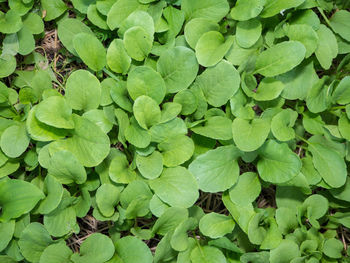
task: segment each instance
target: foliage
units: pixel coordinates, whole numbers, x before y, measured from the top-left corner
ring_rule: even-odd
[[[63,263],[125,263],[154,262],[203,263],[264,262],[279,263],[350,262],[350,179],[348,175],[350,156],[350,3],[343,0],[33,0],[0,0],[0,262]]]

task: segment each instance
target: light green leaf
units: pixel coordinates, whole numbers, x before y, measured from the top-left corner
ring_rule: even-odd
[[[129,167],[129,163],[125,155],[119,152],[118,151],[119,154],[114,157],[111,162],[109,169],[109,176],[111,180],[117,183],[122,183],[126,184],[131,182],[137,179],[137,176],[135,172]]]
[[[128,126],[125,131],[125,137],[127,141],[128,141],[135,146],[139,148],[145,148],[150,144],[151,140],[151,136],[149,132],[141,127],[140,127],[138,123],[134,117],[133,116],[130,120],[130,124]]]
[[[153,44],[153,36],[148,33],[143,27],[139,26],[135,26],[125,31],[123,42],[126,50],[130,57],[138,61],[143,61],[148,55],[151,51]]]
[[[192,49],[195,49],[197,43],[200,38],[203,34],[208,32],[211,31],[219,31],[219,25],[215,22],[209,19],[203,18],[194,18],[189,21],[185,26],[184,31],[185,38],[187,42]]]
[[[296,41],[285,41],[263,51],[258,57],[256,63],[255,72],[263,75],[266,77],[271,77],[288,72],[294,68],[302,62],[305,56],[306,50],[304,46],[300,42]]]
[[[266,119],[258,118],[260,119],[246,120],[241,118],[237,118],[232,122],[232,127],[233,139],[238,148],[243,151],[248,152],[254,151],[261,147],[267,138],[270,131],[270,120]]]
[[[330,238],[332,239],[328,239],[324,242],[323,249],[323,253],[327,256],[331,258],[342,258],[342,252],[344,248],[343,243],[339,240],[335,238]]]
[[[275,78],[269,77],[265,77],[267,78],[262,79],[257,89],[256,93],[252,94],[254,99],[258,101],[267,101],[275,99],[279,97],[284,88],[284,84],[280,81]]]
[[[153,36],[155,31],[154,25],[154,21],[149,13],[141,10],[137,10],[133,12],[122,22],[121,27],[120,26],[118,33],[122,37],[126,31],[131,28],[135,26],[139,26],[143,28],[148,34],[149,36]]]
[[[289,148],[287,144],[283,143],[279,143],[273,140],[268,140],[259,150],[260,160],[258,161],[257,168],[260,176],[263,180],[274,184],[283,183],[288,181],[297,176],[300,171],[301,167],[301,162],[298,156],[293,152]]]
[[[174,47],[163,52],[159,58],[157,64],[157,70],[162,76],[165,82],[166,87],[168,93],[174,93],[188,88],[195,79],[197,75],[199,67],[197,60],[193,51],[185,47]]]
[[[286,1],[274,0],[268,0],[264,6],[264,8],[261,14],[261,17],[265,18],[274,16],[281,12],[283,13],[285,10],[299,6],[305,2],[305,0],[290,0]]]
[[[205,18],[217,22],[219,21],[228,14],[229,10],[229,5],[227,1],[225,0],[183,0],[181,3],[181,8],[184,12],[186,17],[186,20],[190,20],[194,18]]]
[[[96,194],[96,203],[99,210],[102,214],[102,215],[106,217],[110,217],[114,215],[115,209],[114,207],[118,204],[119,200],[120,192],[119,188],[111,184],[103,184],[97,189]]]
[[[293,128],[294,124],[298,117],[298,113],[290,109],[284,109],[273,117],[272,119],[271,126],[271,130],[274,136],[280,141],[287,141],[291,140],[295,138],[295,132]]]
[[[28,146],[30,141],[30,139],[27,133],[25,124],[19,123],[9,127],[2,133],[1,138],[0,145],[3,152],[9,157],[14,158],[18,157],[23,153],[24,153]]]
[[[246,172],[238,177],[238,180],[236,184],[229,190],[229,194],[231,201],[238,205],[247,205],[253,202],[259,195],[261,191],[261,185],[258,177],[256,173],[250,172]]]
[[[207,69],[200,75],[197,78],[194,85],[197,85],[202,90],[205,97],[208,103],[213,106],[219,107],[227,103],[228,100],[236,93],[239,88],[240,82],[240,77],[238,72],[228,61],[223,61],[215,66]]]
[[[300,252],[298,246],[294,241],[286,239],[281,242],[277,248],[271,250],[270,255],[270,262],[273,263],[290,263],[292,259],[296,258],[296,257],[300,256]],[[283,255],[283,257],[280,256]]]
[[[149,97],[144,95],[138,97],[135,101],[133,106],[133,110],[135,118],[140,126],[145,129],[148,129],[159,122],[161,118],[161,112],[159,107],[156,101]]]
[[[245,21],[256,17],[260,14],[264,7],[266,0],[238,0],[235,5],[231,10],[231,15],[233,19],[240,21]]]
[[[204,154],[198,156],[189,166],[189,170],[197,179],[200,190],[213,193],[226,190],[232,187],[237,181],[239,174],[239,168],[237,160],[240,155],[240,151],[236,147],[231,145],[232,146],[225,146],[219,147],[214,150],[210,150]]]
[[[61,201],[63,194],[64,189],[61,183],[58,182],[53,176],[49,175],[48,174],[45,178],[44,183],[44,192],[46,195],[45,199],[44,199],[40,202],[38,207],[37,209],[40,214],[47,214],[51,212],[55,209],[57,208]]]
[[[78,160],[71,152],[67,151],[58,151],[52,155],[48,169],[49,174],[55,177],[60,183],[65,184],[69,184],[73,183],[81,184],[85,182],[87,177],[86,172],[82,164]]]
[[[227,234],[232,233],[233,230],[235,226],[235,222],[233,220],[231,216],[228,216],[212,212],[208,214],[207,214],[200,219],[199,224],[199,228],[200,230],[204,235],[214,239],[217,238],[222,237]]]
[[[48,263],[46,262],[55,263],[69,263],[71,262],[69,258],[73,253],[66,245],[63,241],[58,243],[52,244],[45,248],[41,255],[39,263]]]
[[[141,262],[148,263],[152,263],[153,261],[153,257],[150,250],[145,243],[135,237],[131,236],[127,236],[118,240],[115,244],[116,253],[120,256],[122,262],[127,263],[137,263]]]
[[[41,122],[47,125],[52,126],[56,128],[73,129],[74,127],[74,123],[71,116],[72,114],[72,110],[65,99],[59,96],[52,96],[42,101],[37,107],[35,113],[35,117]]]
[[[89,72],[85,70],[77,70],[72,73],[67,80],[65,92],[65,97],[72,108],[76,110],[82,110],[86,111],[97,108],[100,102],[101,92],[101,88],[99,80],[93,75]]]
[[[0,57],[0,78],[4,78],[10,75],[15,71],[17,63],[16,60],[14,56],[7,54],[5,54]]]
[[[345,10],[340,10],[336,12],[335,12],[330,19],[330,24],[335,33],[339,34],[341,37],[348,41],[350,41],[350,34],[348,29],[350,25],[350,12]]]
[[[50,21],[60,16],[66,11],[67,7],[65,3],[61,0],[54,1],[48,0],[39,0],[41,1],[42,9],[46,11],[46,15],[44,19],[46,21]]]
[[[196,180],[194,177],[186,168],[180,166],[173,168],[165,168],[159,178],[149,181],[150,186],[154,191],[157,196],[163,201],[174,207],[181,207],[188,208],[192,206],[199,197],[198,188]]]
[[[82,115],[85,118],[96,124],[104,133],[107,133],[111,131],[113,127],[113,123],[110,122],[105,113],[103,110],[94,109],[86,112]]]
[[[231,36],[226,39],[224,37],[220,32],[214,31],[210,31],[203,34],[199,39],[197,43],[195,48],[196,54],[197,59],[199,64],[206,67],[210,67],[215,65],[222,60],[225,55],[233,44],[234,38]]]
[[[192,250],[190,258],[192,263],[225,263],[227,262],[225,257],[221,250],[217,248],[209,246],[205,246],[203,247],[196,247]]]
[[[329,28],[322,24],[321,24],[319,29],[317,30],[317,34],[319,39],[318,46],[315,52],[316,57],[321,65],[325,70],[329,69],[332,63],[333,59],[337,56],[338,52],[338,45],[335,36]]]
[[[127,81],[127,89],[132,99],[136,100],[138,96],[145,95],[150,97],[153,99],[159,104],[162,102],[165,95],[166,89],[165,83],[160,74],[151,68],[146,66],[139,66],[134,69],[129,73]]]
[[[232,139],[232,122],[229,118],[220,116],[213,116],[215,117],[210,117],[205,121],[203,126],[196,126],[190,129],[195,133],[203,136],[219,140],[228,140]]]
[[[109,28],[106,22],[106,17],[101,14],[98,10],[96,6],[96,4],[90,4],[87,10],[87,16],[91,23],[100,28],[104,30],[108,30]],[[94,1],[96,0],[91,0]]]
[[[72,0],[72,3],[75,9],[76,9],[81,13],[86,14],[88,11],[89,6],[90,6],[96,2],[96,0]]]
[[[148,179],[154,179],[158,177],[159,177],[162,172],[163,168],[163,159],[162,155],[158,151],[154,151],[151,155],[147,156],[136,155],[136,165],[138,169],[142,176]]]
[[[115,103],[123,109],[127,111],[132,112],[132,103],[129,97],[128,91],[126,86],[127,86],[125,81],[120,81],[118,82],[114,81],[114,83],[111,87],[110,93],[111,97]]]
[[[20,15],[14,10],[12,10],[10,9],[7,13],[0,12],[0,32],[4,34],[10,34],[18,32],[22,27],[23,25]]]
[[[251,20],[243,21],[237,23],[236,34],[236,40],[239,45],[244,48],[249,48],[253,46],[259,39],[261,35],[262,29],[262,25],[259,19],[252,19]]]
[[[107,58],[106,56],[108,66],[115,72],[118,73],[126,74],[128,71],[131,63],[131,59],[129,55],[127,53],[125,49],[123,41],[120,39],[116,39],[112,41],[107,50]]]
[[[350,103],[350,76],[347,76],[343,78],[338,85],[332,95],[332,100],[337,103],[342,105]]]
[[[10,220],[12,221],[4,222],[0,222],[0,232],[2,233],[2,237],[0,241],[0,251],[3,251],[8,245],[12,239],[15,231],[15,225],[16,225],[14,220]]]
[[[295,25],[290,25],[287,30],[287,35],[290,40],[294,41],[298,41],[302,43],[305,46],[306,50],[306,55],[305,53],[306,58],[310,57],[315,51],[317,48],[319,39],[317,34],[311,26],[306,24],[293,24]]]

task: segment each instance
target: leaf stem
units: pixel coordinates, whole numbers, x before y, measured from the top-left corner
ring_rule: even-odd
[[[305,139],[297,134],[295,134],[296,137],[302,141],[308,144],[309,146],[310,143]]]
[[[331,26],[330,21],[329,20],[322,9],[319,7],[317,7],[318,10],[324,19],[326,23],[327,23],[330,28]]]
[[[103,72],[105,73],[112,78],[118,82],[120,81],[118,77],[113,73],[106,68],[103,68]]]

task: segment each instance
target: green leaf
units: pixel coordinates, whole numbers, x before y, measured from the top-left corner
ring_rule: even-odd
[[[26,126],[21,123],[19,123],[9,127],[2,133],[1,138],[0,145],[3,152],[9,157],[14,158],[18,157],[23,153],[24,153],[28,146],[30,141],[30,139],[28,135],[26,130]]]
[[[220,140],[228,140],[232,139],[232,121],[228,118],[220,116],[215,116],[213,117],[209,117],[206,121],[203,126],[196,126],[190,129],[195,133],[206,137],[207,137]]]
[[[261,191],[261,185],[258,177],[256,173],[250,172],[246,172],[238,177],[238,180],[236,184],[229,190],[229,194],[231,201],[238,205],[247,205],[253,202],[259,195]]]
[[[63,187],[53,176],[49,175],[48,174],[45,178],[44,183],[44,192],[46,196],[39,204],[38,208],[38,212],[42,214],[47,214],[51,212],[55,209],[57,208],[61,201],[63,194]]]
[[[148,33],[143,27],[139,26],[134,26],[129,29],[125,32],[123,42],[126,50],[130,57],[137,61],[143,61],[148,55],[151,51],[153,44],[153,36]]]
[[[166,88],[168,93],[174,93],[188,88],[195,79],[197,75],[199,67],[197,60],[193,51],[185,47],[174,47],[163,52],[159,58],[157,64],[157,70],[162,76],[165,82]]]
[[[327,184],[334,188],[338,188],[345,184],[346,179],[347,175],[346,166],[345,162],[338,152],[326,146],[319,143],[315,143],[311,142],[309,145],[308,149],[311,153],[313,157],[313,163],[316,169],[320,174]]]
[[[274,78],[270,77],[266,77],[260,82],[256,92],[252,94],[254,99],[258,101],[267,101],[275,99],[279,97],[284,88],[284,86],[282,82]]]
[[[143,28],[149,35],[149,36],[153,36],[155,31],[154,24],[154,22],[150,14],[144,11],[139,10],[135,10],[137,11],[132,12],[123,22],[118,32],[119,35],[121,36],[129,29],[135,26],[139,26]]]
[[[225,263],[227,262],[225,257],[221,250],[217,248],[210,246],[205,246],[203,247],[196,247],[192,250],[190,258],[192,263]]]
[[[287,41],[277,44],[272,47],[267,49],[260,54],[257,59],[255,68],[255,72],[261,74],[266,77],[271,77],[288,72],[294,68],[302,62],[305,56],[306,50],[304,46],[300,42],[296,41]]]
[[[164,236],[167,233],[171,231],[175,230],[176,227],[188,218],[188,209],[175,207],[169,207],[171,208],[167,208],[164,212],[158,219],[153,226],[152,231],[154,233],[156,233]]]
[[[349,12],[345,10],[340,10],[336,12],[335,12],[330,19],[330,24],[335,33],[339,34],[341,37],[348,41],[350,41],[350,34],[348,30],[348,29],[350,25],[350,12]]]
[[[223,237],[223,236],[232,232],[235,226],[235,222],[233,220],[231,216],[228,216],[212,212],[208,214],[207,214],[200,219],[199,224],[199,228],[200,230],[204,235],[214,239],[216,238]]]
[[[22,55],[27,55],[32,52],[35,48],[35,42],[34,38],[32,34],[27,28],[23,27],[19,32],[17,32],[19,47],[18,53]]]
[[[215,65],[220,62],[225,55],[233,44],[234,38],[231,36],[226,39],[224,37],[220,32],[214,31],[210,31],[203,34],[199,39],[197,43],[195,48],[196,54],[197,59],[199,64],[205,67],[210,67]]]
[[[73,45],[75,50],[79,56],[88,67],[95,71],[100,71],[105,67],[106,63],[106,51],[104,47],[100,41],[94,36],[88,33],[78,33],[73,39]]]
[[[119,73],[126,74],[128,71],[131,63],[131,59],[129,55],[127,53],[122,40],[120,39],[116,39],[112,41],[107,50],[107,54],[106,60],[107,58],[107,64],[114,72]]]
[[[110,94],[113,101],[119,106],[123,109],[127,111],[132,112],[132,103],[129,97],[128,91],[126,86],[126,82],[125,81],[121,81],[117,82],[114,81],[113,86],[111,86]]]
[[[286,109],[284,110],[283,110],[277,114],[272,118],[271,126],[271,130],[274,136],[280,141],[287,141],[291,140],[295,138],[295,132],[293,128],[294,124],[298,117],[298,113],[290,109]]]
[[[2,233],[2,237],[0,241],[0,251],[2,251],[7,247],[11,240],[12,240],[15,229],[15,225],[16,225],[14,220],[10,220],[12,221],[4,222],[0,222],[0,232]]]
[[[342,105],[350,103],[350,77],[348,76],[347,76],[343,78],[338,85],[332,95],[332,100],[339,104],[343,104]]]
[[[74,128],[74,123],[71,116],[73,111],[64,98],[59,96],[52,96],[42,101],[37,107],[35,113],[35,117],[41,122],[47,125],[55,127],[55,128],[72,129]]]
[[[294,41],[298,41],[304,45],[306,49],[306,58],[310,57],[315,51],[317,48],[319,39],[317,34],[312,27],[306,24],[296,24],[294,25],[290,25],[287,30],[287,35],[290,40]]]
[[[41,1],[42,9],[46,11],[46,15],[44,18],[45,21],[50,21],[60,16],[66,11],[67,7],[65,3],[61,0],[54,1],[48,0],[39,0]]]
[[[317,33],[319,39],[318,46],[315,52],[316,57],[321,65],[325,70],[329,69],[332,63],[333,59],[337,56],[338,52],[338,45],[335,36],[329,28],[322,24],[321,24],[319,29]]]
[[[149,181],[150,186],[161,200],[174,207],[181,207],[188,208],[192,206],[199,197],[198,188],[196,180],[194,177],[186,168],[179,166],[180,167],[169,168],[165,168],[159,178]]]
[[[75,9],[76,9],[81,13],[86,14],[88,10],[88,7],[92,5],[97,0],[72,0],[72,3]]]
[[[39,262],[41,256],[43,252],[49,245],[53,243],[53,241],[44,226],[39,223],[35,222],[30,224],[23,230],[18,243],[20,250],[22,254],[28,261],[33,262]]]
[[[135,172],[129,167],[129,163],[125,155],[119,152],[118,151],[119,154],[114,157],[111,162],[109,169],[109,176],[111,180],[117,183],[122,183],[126,184],[131,182],[132,181],[136,180],[137,176]]]
[[[299,248],[297,244],[291,240],[285,239],[287,240],[283,240],[277,248],[271,250],[270,255],[270,262],[273,263],[287,263],[291,262],[291,260],[301,255],[300,254]]]
[[[269,0],[271,1],[266,1],[266,3],[263,10],[261,14],[261,17],[265,18],[274,16],[275,15],[281,12],[283,13],[283,11],[288,9],[300,6],[306,0],[291,0],[287,1],[273,0]]]
[[[92,109],[96,109],[99,106],[101,94],[101,88],[99,80],[93,75],[89,72],[85,70],[77,70],[70,75],[67,80],[65,92],[65,97],[72,108],[76,110],[82,110],[87,111]]]
[[[342,258],[342,252],[344,248],[342,243],[340,240],[333,238],[329,239],[328,239],[324,242],[323,249],[323,253],[327,256],[331,258]]]
[[[15,71],[17,63],[15,57],[11,55],[7,54],[5,54],[0,57],[0,78],[2,78],[6,77],[10,75]]]
[[[94,123],[105,133],[107,133],[111,131],[113,127],[113,125],[107,117],[104,111],[102,110],[94,109],[88,111],[83,114],[83,117],[89,120]]]
[[[255,0],[251,1],[245,0],[238,0],[235,5],[231,10],[231,15],[233,19],[240,21],[245,21],[256,17],[260,14],[264,7],[266,0]]]
[[[111,239],[107,236],[100,233],[93,233],[81,244],[80,249],[80,254],[73,254],[70,259],[75,263],[84,263],[105,262],[112,258],[115,252],[115,248]]]
[[[202,91],[208,103],[213,106],[219,107],[227,103],[228,100],[238,91],[240,82],[240,77],[238,72],[228,61],[223,61],[215,66],[207,69],[200,75],[197,78],[194,85],[198,86]]]
[[[145,129],[148,129],[159,122],[161,118],[161,112],[159,107],[156,101],[155,102],[152,98],[143,95],[138,97],[135,101],[133,106],[133,110],[135,118],[140,126]]]
[[[144,95],[148,96],[154,100],[159,104],[163,101],[166,92],[166,88],[165,83],[160,74],[151,68],[146,66],[139,66],[134,69],[129,73],[127,81],[127,89],[132,99],[135,100],[140,96]]]
[[[254,151],[261,147],[264,143],[267,138],[270,131],[270,120],[268,119],[258,118],[260,119],[246,120],[241,118],[237,118],[232,122],[232,127],[233,139],[238,148],[243,151],[248,152]]]
[[[96,203],[99,210],[102,214],[102,215],[106,217],[110,217],[114,215],[115,209],[114,207],[118,204],[120,195],[120,191],[119,188],[111,184],[103,184],[97,189],[96,194]]]
[[[93,34],[93,33],[90,28],[80,21],[77,19],[67,18],[58,23],[57,33],[59,38],[62,43],[68,50],[70,52],[76,56],[78,56],[78,55],[74,48],[73,41],[73,40],[77,34],[82,33]]]
[[[181,3],[181,8],[184,12],[186,17],[186,20],[190,20],[196,18],[205,18],[217,22],[219,21],[228,14],[229,10],[229,5],[227,1],[225,0],[183,0]]]
[[[192,140],[188,137],[183,135],[176,135],[178,136],[169,137],[163,141],[159,144],[158,143],[158,148],[162,154],[163,156],[163,162],[165,166],[170,167],[174,167],[179,165],[190,159],[192,157],[194,150],[194,144]]]
[[[150,250],[145,243],[135,237],[130,236],[119,239],[115,244],[116,252],[124,263],[139,263],[137,262],[152,263],[153,261],[153,257]]]
[[[261,178],[265,181],[275,184],[283,183],[288,181],[297,176],[300,171],[301,167],[301,162],[298,156],[293,152],[289,148],[287,144],[283,143],[279,143],[273,140],[268,140],[259,151],[260,159],[257,165],[257,169]]]
[[[239,168],[237,160],[240,155],[240,151],[236,147],[231,145],[232,146],[223,146],[209,151],[204,154],[198,156],[189,166],[189,170],[197,179],[200,190],[213,193],[226,190],[232,187],[237,181],[239,174]]]
[[[18,32],[22,27],[23,25],[20,15],[14,10],[11,10],[11,9],[6,13],[0,12],[0,32],[4,34],[10,34]]]
[[[211,31],[219,31],[219,25],[215,22],[209,19],[203,18],[194,18],[189,21],[185,26],[184,31],[185,38],[187,42],[192,49],[195,49],[197,43],[200,38],[203,34],[208,32]]]
[[[72,115],[75,126],[75,129],[72,137],[54,142],[50,144],[50,154],[52,150],[52,154],[57,151],[62,150],[66,150],[70,152],[78,159],[80,163],[86,167],[92,167],[96,166],[102,162],[106,158],[109,153],[110,149],[110,142],[109,138],[100,128],[90,121],[84,118],[74,114]]]
[[[45,248],[41,255],[39,263],[44,263],[48,262],[55,263],[69,263],[71,262],[69,258],[73,253],[66,245],[63,241],[58,243],[49,245],[49,246]]]
[[[106,30],[110,29],[109,28],[106,22],[106,17],[101,14],[98,10],[96,4],[90,4],[87,10],[87,16],[88,18],[93,24],[101,29]],[[92,0],[94,1],[96,0]]]
[[[278,227],[283,234],[287,234],[291,233],[298,227],[298,223],[295,211],[285,207],[281,207],[276,210],[276,221],[278,225]]]
[[[262,26],[261,22],[257,19],[252,19],[245,21],[241,21],[237,23],[236,34],[236,40],[239,45],[244,48],[249,48],[253,46],[259,39],[261,35],[262,30]]]
[[[148,179],[154,179],[158,177],[159,177],[162,172],[163,168],[163,159],[162,155],[158,151],[154,151],[151,155],[147,156],[143,156],[139,155],[136,156],[136,165],[138,169],[142,176]]]
[[[86,172],[82,164],[78,160],[71,152],[67,151],[58,151],[53,154],[50,160],[50,164],[48,168],[49,174],[55,177],[60,183],[65,184],[69,184],[73,183],[81,184],[85,182],[87,177]]]

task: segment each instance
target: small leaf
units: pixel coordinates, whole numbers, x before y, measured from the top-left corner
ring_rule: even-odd
[[[202,217],[199,223],[199,228],[202,233],[206,236],[210,237],[211,238],[216,238],[223,237],[223,236],[232,232],[235,226],[235,223],[231,217],[232,216],[227,216],[223,215],[212,212]]]

